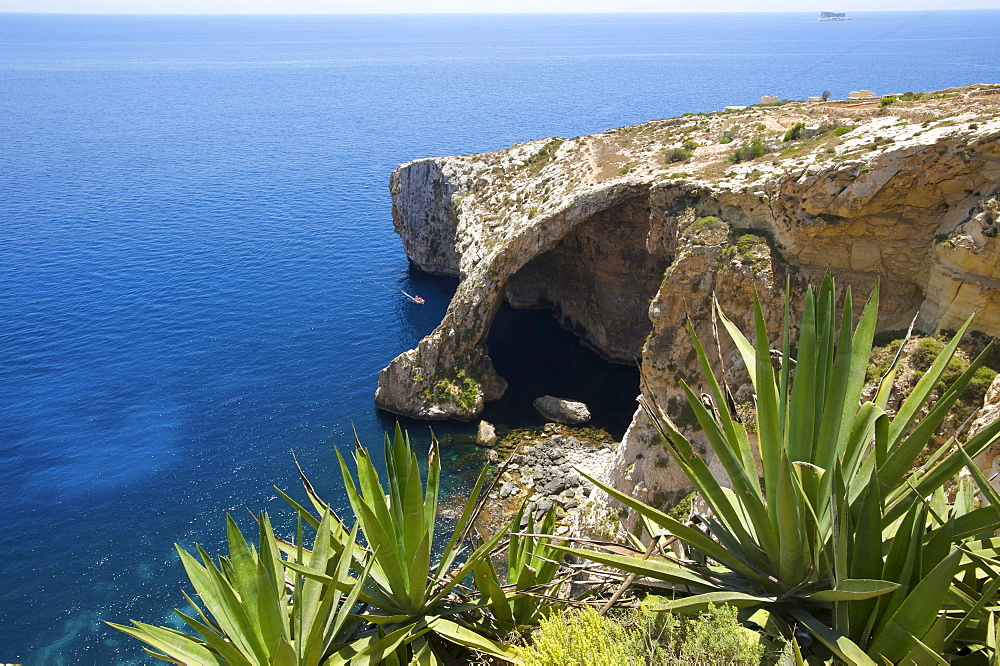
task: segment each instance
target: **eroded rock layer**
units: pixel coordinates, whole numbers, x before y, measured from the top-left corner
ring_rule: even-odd
[[[380,374],[376,402],[383,409],[420,418],[473,418],[487,401],[500,398],[507,385],[494,369],[484,342],[502,298],[516,307],[550,307],[563,324],[611,361],[642,362],[644,390],[683,421],[677,379],[698,382],[682,321],[690,316],[700,335],[710,335],[710,297],[714,292],[731,318],[743,327],[749,322],[752,293],[756,287],[776,328],[786,276],[797,289],[832,269],[842,289],[851,286],[858,301],[881,279],[881,328],[904,328],[917,313],[920,329],[955,328],[976,311],[975,329],[1000,336],[1000,248],[997,193],[1000,188],[1000,87],[968,86],[891,104],[797,103],[657,121],[586,137],[532,141],[493,153],[426,159],[402,165],[391,176],[394,222],[410,260],[425,271],[457,275],[461,282],[442,322],[418,347],[397,357]],[[652,493],[679,487],[668,462],[650,453],[652,434],[639,413],[619,450],[611,480],[621,488]],[[738,366],[734,352],[723,339],[722,361]]]

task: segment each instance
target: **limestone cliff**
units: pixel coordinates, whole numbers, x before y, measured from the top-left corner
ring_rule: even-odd
[[[900,328],[918,312],[920,329],[955,328],[975,310],[975,329],[1000,336],[1000,247],[997,196],[1000,185],[1000,87],[970,86],[891,103],[795,103],[655,121],[587,137],[537,140],[494,153],[425,159],[402,165],[391,175],[394,222],[411,262],[426,271],[459,276],[461,282],[442,322],[418,347],[397,357],[380,374],[376,402],[383,409],[420,418],[472,418],[507,387],[494,369],[484,343],[502,298],[517,307],[548,307],[589,345],[612,361],[641,360],[646,391],[683,420],[676,382],[681,375],[696,381],[682,322],[689,315],[702,335],[709,333],[710,295],[714,292],[737,324],[746,325],[753,288],[761,291],[772,318],[787,276],[797,285],[818,280],[827,269],[865,297],[877,277],[882,279],[881,328]],[[668,464],[648,453],[652,433],[638,413],[621,447],[612,480],[621,487],[654,493],[677,486]],[[722,360],[736,361],[723,340]]]

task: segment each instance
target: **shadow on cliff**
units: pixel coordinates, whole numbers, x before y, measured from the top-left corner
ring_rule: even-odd
[[[499,374],[509,382],[509,388],[501,401],[487,405],[483,417],[492,422],[512,427],[542,424],[543,420],[532,407],[532,401],[542,395],[549,394],[585,402],[590,408],[593,420],[588,424],[603,428],[620,439],[628,426],[636,407],[635,399],[639,392],[639,373],[636,366],[610,363],[582,344],[579,337],[559,325],[549,309],[514,309],[505,303],[501,307],[493,323],[488,340],[491,357]]]
[[[490,331],[487,344],[497,372],[511,384],[502,400],[487,405],[482,417],[496,424],[510,428],[538,425],[544,422],[531,405],[535,398],[547,394],[583,401],[590,407],[593,418],[590,424],[607,430],[617,437],[622,437],[636,408],[635,398],[638,394],[638,370],[634,366],[609,363],[583,344],[578,336],[562,327],[549,309],[515,309],[504,303],[497,314]],[[396,287],[426,299],[424,305],[411,304],[400,294],[404,334],[415,342],[432,331],[442,318],[458,284],[455,278],[428,274],[411,265]],[[411,432],[426,434],[429,424],[439,436],[458,435],[474,432],[475,423],[441,422],[432,423],[401,417],[379,410],[379,417],[384,430],[391,430],[397,420]]]

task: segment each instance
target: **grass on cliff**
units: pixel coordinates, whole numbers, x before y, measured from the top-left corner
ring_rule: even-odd
[[[931,367],[935,359],[941,354],[954,331],[943,330],[932,336],[912,336],[900,358],[900,368],[893,385],[893,395],[901,397],[910,392]],[[986,393],[1000,370],[1000,346],[995,344],[981,366],[975,372],[969,384],[958,398],[950,418],[941,428],[957,427],[982,407]],[[993,338],[974,332],[969,334],[946,366],[940,379],[933,388],[933,392],[939,395],[970,367],[970,360],[980,353]],[[885,331],[877,337],[865,378],[866,383],[870,385],[879,381],[886,373],[903,343],[905,331],[901,330]]]
[[[550,141],[543,146],[538,152],[533,155],[524,163],[524,167],[528,172],[531,177],[537,176],[545,166],[546,166],[553,160],[558,149],[565,143],[565,139],[558,138]]]
[[[756,231],[754,232],[741,234],[729,246],[722,250],[721,257],[727,260],[737,260],[744,265],[748,266],[755,271],[763,270],[771,265],[771,246],[766,232]]]
[[[448,375],[437,379],[433,384],[424,388],[421,392],[421,397],[430,402],[441,403],[452,402],[463,411],[469,411],[475,406],[479,390],[479,386],[475,379],[468,375],[464,369],[456,369]]]
[[[696,219],[683,230],[684,237],[690,240],[692,244],[704,244],[706,238],[713,232],[728,229],[728,225],[719,218],[715,216],[704,216]]]

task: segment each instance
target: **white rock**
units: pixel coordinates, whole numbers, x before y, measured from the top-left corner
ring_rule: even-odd
[[[485,420],[480,420],[477,431],[477,443],[483,446],[494,446],[497,441],[497,437],[494,426]]]

